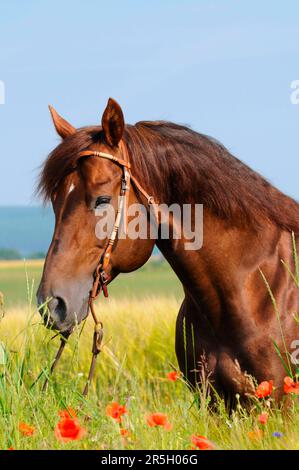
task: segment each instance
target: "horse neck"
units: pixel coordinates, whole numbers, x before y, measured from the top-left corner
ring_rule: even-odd
[[[211,306],[225,298],[231,298],[231,293],[239,291],[238,296],[242,296],[242,279],[258,271],[258,267],[271,256],[281,237],[282,231],[272,224],[265,222],[263,231],[256,231],[251,227],[236,227],[228,221],[221,219],[208,210],[204,208],[203,227],[203,246],[197,250],[185,250],[185,238],[178,240],[171,238],[167,240],[158,240],[157,245],[164,256],[170,264],[182,283],[186,294],[195,299],[201,297],[211,301]]]

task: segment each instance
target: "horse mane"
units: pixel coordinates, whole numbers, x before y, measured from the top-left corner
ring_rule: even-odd
[[[127,145],[132,165],[132,171],[148,192],[161,202],[173,204],[201,203],[222,219],[228,219],[233,224],[241,226],[249,224],[257,229],[264,223],[265,219],[273,222],[282,229],[299,234],[299,203],[281,192],[260,175],[231,154],[222,144],[210,137],[196,132],[185,126],[163,121],[140,121],[133,126],[129,125],[125,126],[124,139]],[[55,187],[75,167],[79,152],[87,149],[90,145],[99,141],[102,131],[100,127],[85,127],[68,137],[50,153],[41,170],[36,193],[42,196],[45,202],[49,200]]]

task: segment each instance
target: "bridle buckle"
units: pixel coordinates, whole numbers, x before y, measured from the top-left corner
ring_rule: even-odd
[[[104,270],[101,270],[100,273],[100,281],[101,287],[103,291],[104,297],[108,298],[108,289],[107,287],[108,277]]]
[[[128,189],[127,180],[124,178],[122,178],[121,183],[121,188],[122,192],[124,192]]]

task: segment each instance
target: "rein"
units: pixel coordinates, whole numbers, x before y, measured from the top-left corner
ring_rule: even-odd
[[[108,266],[110,262],[111,254],[116,241],[123,213],[124,213],[126,222],[127,216],[128,201],[131,183],[132,182],[136,189],[146,198],[148,206],[153,206],[156,221],[158,221],[158,217],[155,199],[147,193],[135,177],[131,174],[131,166],[127,149],[125,144],[122,140],[119,147],[126,159],[122,159],[108,153],[89,150],[83,151],[79,153],[79,158],[86,157],[96,157],[109,160],[118,165],[122,168],[122,174],[120,194],[115,222],[110,236],[95,270],[93,285],[89,295],[89,308],[95,324],[93,337],[92,354],[92,359],[87,381],[83,391],[84,398],[88,394],[89,386],[92,380],[94,374],[97,357],[101,351],[101,346],[103,338],[103,323],[98,318],[94,307],[94,303],[102,291],[105,298],[108,298],[108,292],[107,285],[109,278],[106,272]],[[61,338],[61,343],[50,370],[50,375],[52,374],[62,354],[69,335]],[[43,387],[44,392],[47,388],[49,378],[48,376]]]

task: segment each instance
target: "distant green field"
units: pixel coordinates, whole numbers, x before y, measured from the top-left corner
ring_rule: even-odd
[[[113,281],[109,289],[109,293],[114,298],[142,298],[150,296],[171,295],[178,299],[182,298],[183,292],[180,284],[177,278],[169,266],[166,262],[150,261],[138,271],[131,273],[121,275]],[[24,262],[20,261],[14,262],[0,262],[0,289],[3,293],[5,298],[5,306],[12,307],[23,305],[28,302],[29,295],[28,290],[35,295],[41,276],[43,263],[40,261],[30,261]]]

